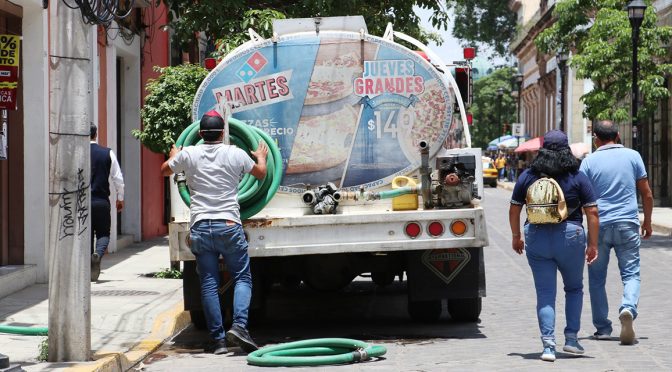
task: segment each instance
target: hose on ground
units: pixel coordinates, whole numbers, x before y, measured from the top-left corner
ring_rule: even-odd
[[[384,346],[376,345],[371,345],[359,340],[340,338],[321,338],[291,342],[262,348],[249,354],[246,361],[251,365],[271,367],[282,366],[313,366],[341,364],[365,361],[373,357],[379,357],[385,354],[387,350]]]
[[[46,336],[48,333],[48,327],[26,327],[18,326],[0,325],[0,333],[16,334],[20,335],[37,336]]]
[[[267,174],[263,181],[258,180],[250,174],[245,174],[238,186],[238,199],[240,206],[240,216],[242,221],[253,216],[263,209],[273,197],[277,191],[282,178],[282,160],[279,149],[274,140],[265,132],[255,127],[247,125],[241,121],[234,118],[229,118],[229,139],[231,144],[235,145],[248,152],[256,150],[260,140],[264,141],[269,149],[267,160]],[[176,142],[176,147],[195,145],[202,142],[198,136],[200,120],[191,123],[181,134]],[[188,207],[191,203],[189,191],[185,177],[176,177],[179,195]]]

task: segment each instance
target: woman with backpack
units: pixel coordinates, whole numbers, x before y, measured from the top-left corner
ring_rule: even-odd
[[[563,351],[572,354],[583,354],[584,350],[577,339],[583,302],[583,275],[584,261],[591,263],[597,258],[597,248],[599,225],[596,197],[590,182],[584,174],[579,172],[579,164],[570,149],[567,137],[562,131],[552,130],[545,134],[542,147],[537,156],[520,176],[513,190],[509,213],[509,220],[512,233],[512,249],[520,255],[525,251],[533,276],[537,298],[537,314],[543,347],[541,359],[545,361],[554,361],[556,348],[555,335],[555,310],[557,270],[561,273],[564,285],[566,326],[564,330],[565,341]],[[525,241],[521,239],[520,224],[520,214],[526,204],[527,219],[524,226]],[[582,225],[583,219],[581,208],[587,217],[588,236],[586,248],[586,236]]]

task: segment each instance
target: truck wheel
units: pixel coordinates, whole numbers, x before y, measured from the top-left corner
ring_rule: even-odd
[[[393,283],[396,275],[394,273],[386,272],[372,272],[371,274],[371,278],[373,282],[379,286],[384,287],[389,285]]]
[[[408,301],[408,312],[412,319],[416,321],[423,322],[436,322],[440,317],[442,309],[442,304],[441,300],[417,301]]]
[[[490,185],[492,188],[496,188],[497,186],[497,182],[495,181],[493,182],[491,182]]]
[[[191,321],[195,328],[199,330],[205,330],[207,327],[205,316],[203,311],[201,310],[190,310]]]
[[[298,289],[302,281],[300,277],[292,275],[287,275],[282,278],[281,283],[281,284],[285,289],[290,290],[294,290]]]
[[[471,298],[467,299],[448,299],[448,310],[453,320],[463,322],[474,322],[478,321],[482,306],[482,298]]]

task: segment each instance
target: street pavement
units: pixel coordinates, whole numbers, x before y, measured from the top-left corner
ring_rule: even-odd
[[[304,288],[294,291],[273,290],[268,303],[269,319],[252,327],[252,334],[261,345],[268,345],[308,338],[327,337],[348,337],[384,345],[389,350],[383,359],[355,365],[305,368],[301,370],[395,371],[498,370],[537,370],[541,368],[586,371],[649,371],[672,370],[672,354],[668,350],[670,330],[668,319],[672,302],[668,293],[672,283],[669,268],[672,263],[672,241],[669,235],[656,235],[642,245],[642,293],[639,318],[634,322],[639,342],[633,346],[622,346],[616,341],[594,341],[587,338],[594,331],[590,323],[590,306],[586,289],[580,339],[587,352],[584,357],[576,358],[560,354],[555,364],[538,360],[541,349],[536,318],[532,277],[524,256],[519,256],[511,250],[507,216],[510,186],[503,183],[499,189],[486,188],[484,201],[490,244],[485,250],[485,260],[488,297],[484,299],[479,323],[457,323],[451,321],[445,311],[441,322],[433,324],[413,323],[406,314],[405,283],[397,283],[385,288],[376,287],[366,278],[361,278],[340,294],[317,294]],[[100,282],[92,284],[92,346],[95,361],[84,363],[39,363],[36,359],[42,337],[0,334],[0,353],[8,355],[12,363],[19,363],[28,371],[76,370],[81,371],[125,371],[138,363],[133,370],[172,371],[262,370],[247,365],[245,358],[237,349],[223,357],[203,353],[203,347],[208,340],[207,333],[190,328],[180,332],[190,319],[183,310],[181,280],[148,278],[143,275],[169,267],[167,239],[136,243],[117,253],[105,256]],[[36,285],[0,299],[0,325],[46,326],[48,315],[47,285]],[[608,288],[612,319],[615,323],[614,335],[618,335],[617,306],[622,291],[613,255]],[[654,229],[672,228],[672,209],[661,208],[654,213]],[[565,320],[559,316],[555,331],[561,335]],[[560,295],[556,309],[563,309],[564,301]],[[176,334],[174,338],[159,348],[161,343]]]
[[[441,322],[433,324],[413,323],[405,313],[406,301],[403,282],[381,290],[365,279],[356,282],[341,294],[316,294],[306,290],[287,292],[278,289],[270,295],[268,305],[270,312],[265,322],[252,327],[251,333],[262,346],[315,337],[348,337],[383,345],[389,350],[384,358],[357,365],[297,368],[302,370],[393,371],[535,371],[540,369],[578,371],[655,371],[672,370],[672,355],[669,351],[669,318],[672,301],[668,291],[672,284],[669,268],[672,263],[672,245],[669,237],[658,234],[644,242],[641,250],[642,276],[640,315],[634,324],[639,342],[631,346],[620,345],[617,338],[620,330],[617,314],[622,287],[613,253],[607,286],[615,337],[609,341],[596,341],[589,338],[594,331],[591,323],[586,270],[584,284],[584,308],[579,338],[586,351],[583,357],[575,357],[559,352],[555,363],[540,361],[541,345],[536,317],[534,288],[531,273],[525,257],[517,255],[510,247],[510,233],[507,220],[510,191],[503,187],[496,189],[486,188],[484,201],[490,245],[485,248],[487,292],[479,322],[474,324],[452,322],[445,313]],[[244,355],[234,348],[228,355],[216,356],[204,353],[203,348],[208,339],[207,333],[190,327],[145,359],[139,367],[145,371],[254,371],[264,369],[247,365]],[[561,282],[559,277],[556,328],[559,345],[563,344],[562,331],[565,325],[563,313],[564,299]],[[672,212],[667,209],[667,221],[672,221]]]
[[[0,353],[7,355],[12,364],[20,364],[26,371],[46,371],[70,369],[82,371],[105,370],[111,371],[129,368],[157,347],[161,342],[186,326],[190,319],[182,309],[182,280],[153,278],[144,276],[166,268],[170,265],[167,238],[133,244],[118,252],[105,255],[102,261],[102,272],[98,282],[91,284],[91,345],[95,361],[84,363],[41,363],[37,360],[40,343],[47,338],[43,336],[25,336],[0,333]],[[48,322],[48,285],[38,284],[0,299],[0,324],[31,327],[46,327]]]

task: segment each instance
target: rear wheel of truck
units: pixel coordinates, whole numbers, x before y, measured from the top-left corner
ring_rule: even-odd
[[[467,299],[448,299],[448,310],[453,320],[463,322],[474,322],[478,321],[482,307],[482,298],[471,298]]]
[[[423,322],[436,322],[440,318],[442,310],[442,300],[414,301],[408,301],[408,312],[412,319],[416,321]]]
[[[371,278],[373,282],[379,286],[384,287],[389,285],[393,283],[396,276],[396,274],[389,272],[372,272],[371,274]]]

